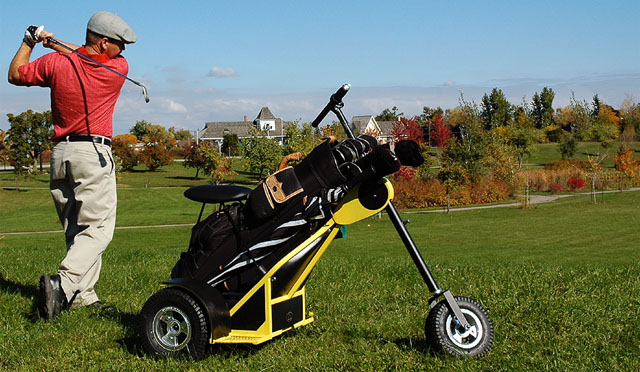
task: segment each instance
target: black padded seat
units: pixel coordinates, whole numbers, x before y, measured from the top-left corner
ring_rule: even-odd
[[[220,203],[245,200],[252,189],[243,186],[233,185],[200,185],[191,187],[184,192],[185,197],[191,200],[206,203]]]

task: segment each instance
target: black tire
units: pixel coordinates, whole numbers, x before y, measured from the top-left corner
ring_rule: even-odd
[[[206,314],[201,305],[191,296],[183,291],[173,288],[167,288],[156,293],[148,299],[141,311],[141,335],[143,348],[149,355],[180,358],[189,357],[198,360],[206,358],[210,335]]]
[[[426,320],[425,333],[427,341],[433,350],[456,356],[463,356],[480,357],[488,353],[493,343],[493,326],[490,317],[480,304],[473,300],[465,297],[454,297],[471,328],[467,331],[461,328],[456,318],[448,307],[446,301],[439,302],[430,312]]]

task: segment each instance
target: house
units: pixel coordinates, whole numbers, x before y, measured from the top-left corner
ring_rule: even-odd
[[[224,135],[229,134],[237,134],[239,141],[249,137],[250,129],[254,127],[267,132],[268,137],[276,139],[281,145],[283,142],[285,122],[280,118],[275,117],[268,107],[262,107],[255,120],[250,123],[246,115],[243,121],[227,122],[209,122],[205,123],[205,128],[197,133],[197,141],[210,141],[221,149]]]
[[[256,118],[251,123],[245,115],[244,121],[226,122],[207,122],[202,130],[197,133],[197,141],[209,141],[216,145],[220,149],[222,145],[224,135],[229,134],[236,134],[240,142],[244,139],[249,137],[250,128],[256,128],[267,131],[269,138],[275,138],[280,144],[284,144],[284,126],[288,123],[279,118],[275,117],[268,107],[262,107]],[[391,140],[391,134],[394,121],[385,121],[377,122],[372,114],[364,116],[353,116],[351,122],[351,127],[355,135],[362,134],[368,134],[374,136],[381,143],[385,143]]]
[[[352,129],[356,135],[363,134],[373,135],[380,143],[385,143],[391,140],[391,134],[394,121],[385,121],[377,122],[374,116],[370,115],[364,116],[353,116],[351,122]]]

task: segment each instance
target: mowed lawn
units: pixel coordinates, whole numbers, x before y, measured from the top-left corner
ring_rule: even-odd
[[[316,268],[308,284],[308,311],[315,313],[316,322],[259,346],[217,346],[210,357],[200,362],[151,359],[143,355],[137,330],[137,315],[145,301],[158,289],[187,243],[200,206],[182,196],[185,187],[119,189],[118,226],[178,225],[117,230],[104,259],[103,273],[97,287],[102,300],[117,307],[118,313],[104,317],[85,309],[63,313],[55,323],[38,320],[34,310],[39,275],[55,272],[65,250],[62,233],[12,234],[8,233],[60,230],[47,189],[21,191],[0,189],[0,330],[0,370],[5,371],[323,371],[418,370],[463,371],[640,371],[640,192],[605,193],[600,204],[592,205],[588,196],[574,196],[526,210],[514,207],[441,213],[402,213],[402,217],[411,221],[408,227],[442,288],[479,300],[488,311],[494,323],[495,343],[489,355],[479,360],[452,358],[430,353],[424,340],[424,322],[428,312],[429,293],[386,216],[371,218],[349,227],[346,239],[336,240]]]

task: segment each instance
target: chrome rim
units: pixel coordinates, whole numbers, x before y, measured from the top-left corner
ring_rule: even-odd
[[[171,306],[167,306],[157,312],[153,320],[153,326],[154,336],[161,346],[170,351],[177,351],[187,346],[191,338],[192,330],[191,324],[185,312],[177,307]]]
[[[458,347],[465,349],[470,349],[476,347],[481,342],[484,331],[480,320],[476,314],[467,309],[461,309],[461,310],[470,326],[466,331],[460,324],[458,320],[455,316],[449,315],[446,321],[446,329],[449,339]]]

